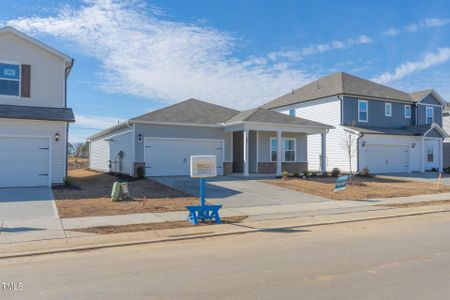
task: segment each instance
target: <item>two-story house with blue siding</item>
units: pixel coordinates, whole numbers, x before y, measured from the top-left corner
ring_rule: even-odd
[[[67,79],[73,64],[73,59],[57,50],[10,27],[0,28],[0,187],[47,186],[63,183],[67,170],[67,140],[69,123],[74,121],[73,111],[67,107],[66,95]]]
[[[326,76],[265,104],[264,108],[319,122],[333,126],[328,132],[326,140],[316,135],[308,135],[308,147],[307,160],[309,170],[320,170],[322,140],[326,142],[326,167],[328,171],[336,167],[347,172],[351,169],[353,172],[368,168],[371,173],[390,173],[423,172],[430,170],[443,170],[443,139],[448,137],[442,126],[442,113],[447,104],[435,90],[430,90],[408,93],[344,73],[340,72]]]

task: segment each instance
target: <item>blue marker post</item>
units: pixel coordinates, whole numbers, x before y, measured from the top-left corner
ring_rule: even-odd
[[[188,220],[192,222],[195,226],[199,224],[199,220],[203,222],[214,219],[217,224],[220,224],[221,222],[219,214],[219,209],[223,206],[221,205],[206,204],[205,197],[205,177],[212,177],[216,176],[216,156],[191,156],[191,177],[198,178],[200,179],[200,194],[200,205],[186,206],[186,207],[189,212]]]

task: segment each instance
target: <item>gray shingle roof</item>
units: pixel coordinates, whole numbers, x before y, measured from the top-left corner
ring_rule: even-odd
[[[431,125],[415,125],[413,126],[409,126],[402,128],[376,128],[370,127],[372,128],[366,127],[344,126],[344,127],[361,132],[361,133],[370,134],[377,134],[396,135],[419,136],[421,136],[425,134],[431,127]]]
[[[22,106],[4,105],[0,105],[0,118],[20,119],[39,120],[59,121],[74,122],[75,118],[72,109],[68,108],[56,108],[40,107]]]
[[[221,106],[195,99],[190,99],[146,114],[145,114],[132,119],[129,121],[140,122],[160,122],[171,123],[198,124],[213,125],[222,123],[233,117],[235,115],[239,113],[239,111]]]
[[[250,110],[244,111],[239,113],[225,123],[228,124],[237,123],[246,121],[251,122],[256,122],[276,124],[280,124],[299,125],[319,127],[326,128],[332,128],[334,127],[320,123],[301,118],[295,117],[280,113],[261,108],[258,108]]]
[[[361,78],[343,72],[339,72],[321,78],[306,85],[290,93],[284,95],[263,105],[262,108],[271,109],[286,106],[306,101],[338,95],[344,95],[370,97],[381,99],[400,100],[410,102],[414,102],[413,98],[408,93],[379,84],[372,81]]]
[[[428,89],[426,90],[414,92],[409,94],[413,101],[416,102],[420,101],[422,99],[426,96],[434,91],[433,89]]]

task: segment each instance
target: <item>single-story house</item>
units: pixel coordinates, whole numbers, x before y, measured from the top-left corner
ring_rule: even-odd
[[[131,175],[136,175],[138,167],[144,169],[146,176],[162,176],[189,175],[190,155],[217,155],[217,173],[221,175],[240,173],[246,176],[250,174],[276,174],[280,175],[282,171],[295,172],[307,171],[307,135],[319,135],[326,146],[326,135],[332,126],[260,108],[244,111],[240,111],[194,99],[190,99],[137,117],[136,117],[89,137],[90,147],[90,169],[106,172],[114,172]],[[322,147],[322,157],[326,157],[325,151],[326,147]]]

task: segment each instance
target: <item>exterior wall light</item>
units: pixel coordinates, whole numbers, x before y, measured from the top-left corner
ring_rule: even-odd
[[[366,141],[362,141],[362,147],[365,147],[366,143]]]
[[[138,142],[141,143],[142,141],[142,134],[139,134],[138,137]]]
[[[60,137],[59,133],[56,133],[55,136],[55,141],[58,142]]]
[[[412,146],[413,150],[415,148],[416,144],[414,141],[411,146]]]

